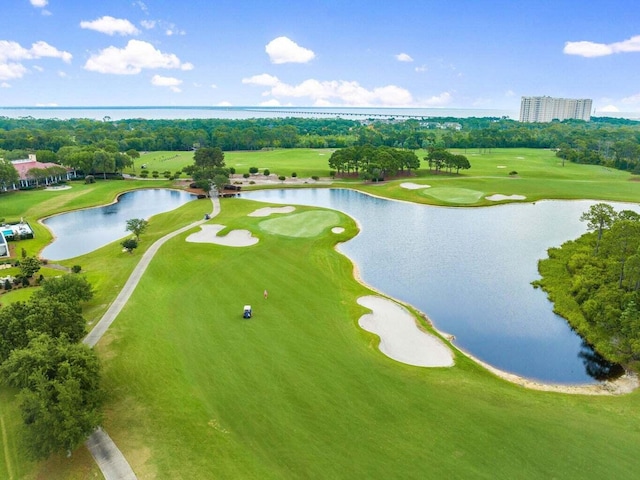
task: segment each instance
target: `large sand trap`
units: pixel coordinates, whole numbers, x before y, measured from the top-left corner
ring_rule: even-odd
[[[266,217],[272,214],[277,213],[290,213],[294,211],[296,207],[290,206],[283,207],[267,207],[258,209],[253,212],[248,214],[248,216],[253,217]]]
[[[418,328],[414,317],[404,308],[395,302],[379,296],[365,296],[358,299],[359,304],[372,310],[372,313],[363,315],[359,320],[359,324],[362,328],[379,336],[380,340],[380,351],[394,360],[411,365],[426,367],[448,367],[454,364],[453,355],[450,349],[438,338]]]
[[[490,196],[484,197],[488,200],[493,201],[514,200],[525,200],[527,196],[517,195],[511,195],[495,194]]]
[[[430,185],[422,184],[418,184],[411,182],[405,182],[400,184],[400,187],[403,188],[412,190],[426,188],[430,188]]]
[[[342,233],[346,230],[342,227],[333,227],[331,230],[333,233],[338,234]]]
[[[186,239],[187,242],[200,243],[211,243],[224,246],[241,247],[250,246],[258,243],[259,239],[252,236],[251,232],[247,230],[234,230],[230,232],[225,236],[217,236],[217,233],[224,229],[225,225],[213,224],[200,225],[201,231],[190,235]]]

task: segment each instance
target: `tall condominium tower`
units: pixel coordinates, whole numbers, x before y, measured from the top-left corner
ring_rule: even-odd
[[[550,122],[554,120],[578,119],[588,121],[590,120],[592,101],[591,99],[577,99],[555,98],[544,96],[539,97],[521,97],[520,122]]]

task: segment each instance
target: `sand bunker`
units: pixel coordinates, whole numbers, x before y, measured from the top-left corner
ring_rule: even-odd
[[[224,246],[241,247],[250,246],[258,243],[259,239],[252,236],[251,232],[247,230],[234,230],[223,236],[217,236],[217,233],[224,229],[224,225],[213,224],[209,225],[201,225],[201,231],[190,235],[186,238],[186,242],[199,243],[211,243]]]
[[[72,188],[72,187],[67,185],[64,185],[60,186],[54,186],[46,187],[45,190],[48,191],[52,191],[67,190]]]
[[[514,200],[525,200],[527,196],[517,195],[509,195],[495,194],[490,196],[484,197],[488,200],[493,201]]]
[[[365,296],[358,299],[359,304],[372,310],[372,313],[363,315],[359,320],[359,324],[363,329],[376,334],[380,337],[380,351],[394,360],[410,365],[426,367],[448,367],[454,364],[453,355],[450,349],[438,338],[418,328],[414,317],[404,308],[395,302],[379,296]]]
[[[266,217],[272,214],[277,213],[290,213],[294,211],[296,207],[290,206],[283,207],[267,207],[258,209],[253,212],[248,214],[248,216],[253,217]]]
[[[346,230],[342,227],[334,227],[331,229],[332,233],[339,234],[344,232]]]
[[[503,165],[498,165],[497,168],[500,169],[504,169],[508,167],[504,165]]]
[[[430,185],[422,184],[418,184],[410,182],[405,182],[400,184],[400,187],[412,190],[426,188],[430,188]]]

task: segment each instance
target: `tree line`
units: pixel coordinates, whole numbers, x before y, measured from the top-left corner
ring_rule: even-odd
[[[26,448],[33,458],[45,458],[55,452],[71,452],[90,435],[102,420],[101,408],[104,396],[100,386],[100,366],[95,352],[80,342],[86,333],[86,323],[81,312],[81,303],[90,299],[93,294],[91,286],[84,277],[74,274],[69,274],[44,280],[39,290],[33,293],[28,301],[20,301],[0,308],[0,380],[4,385],[18,389],[18,400],[25,430]]]
[[[640,371],[640,214],[630,210],[615,211],[611,205],[603,203],[594,204],[580,219],[586,222],[589,232],[575,240],[564,243],[561,247],[548,249],[548,258],[538,262],[542,279],[533,284],[543,288],[554,302],[556,311],[567,319],[572,326],[604,357],[610,361],[618,363],[629,369]]]
[[[53,163],[62,163],[70,160],[83,169],[101,171],[107,167],[116,172],[128,163],[126,152],[157,151],[185,151],[205,147],[217,147],[224,151],[275,148],[341,148],[370,145],[412,150],[436,148],[445,149],[540,148],[556,149],[560,157],[572,162],[596,164],[636,172],[640,171],[640,122],[602,117],[588,122],[573,120],[545,123],[522,123],[506,118],[447,118],[411,119],[402,121],[373,119],[361,120],[302,118],[260,118],[241,120],[213,119],[161,120],[131,119],[117,121],[81,119],[59,120],[26,118],[16,119],[0,117],[0,156],[6,159],[25,158],[27,153],[39,151],[41,157],[56,158]]]

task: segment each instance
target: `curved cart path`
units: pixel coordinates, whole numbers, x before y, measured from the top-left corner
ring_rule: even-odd
[[[188,225],[166,235],[158,240],[145,252],[122,289],[107,311],[83,341],[87,346],[94,347],[118,315],[130,297],[150,262],[161,246],[170,239],[188,230],[204,223],[208,220],[204,219]],[[106,480],[136,480],[137,478],[130,465],[115,444],[103,429],[99,428],[87,439],[85,444],[94,458]],[[212,210],[210,217],[217,215],[220,210],[219,198],[211,197],[212,203]]]

